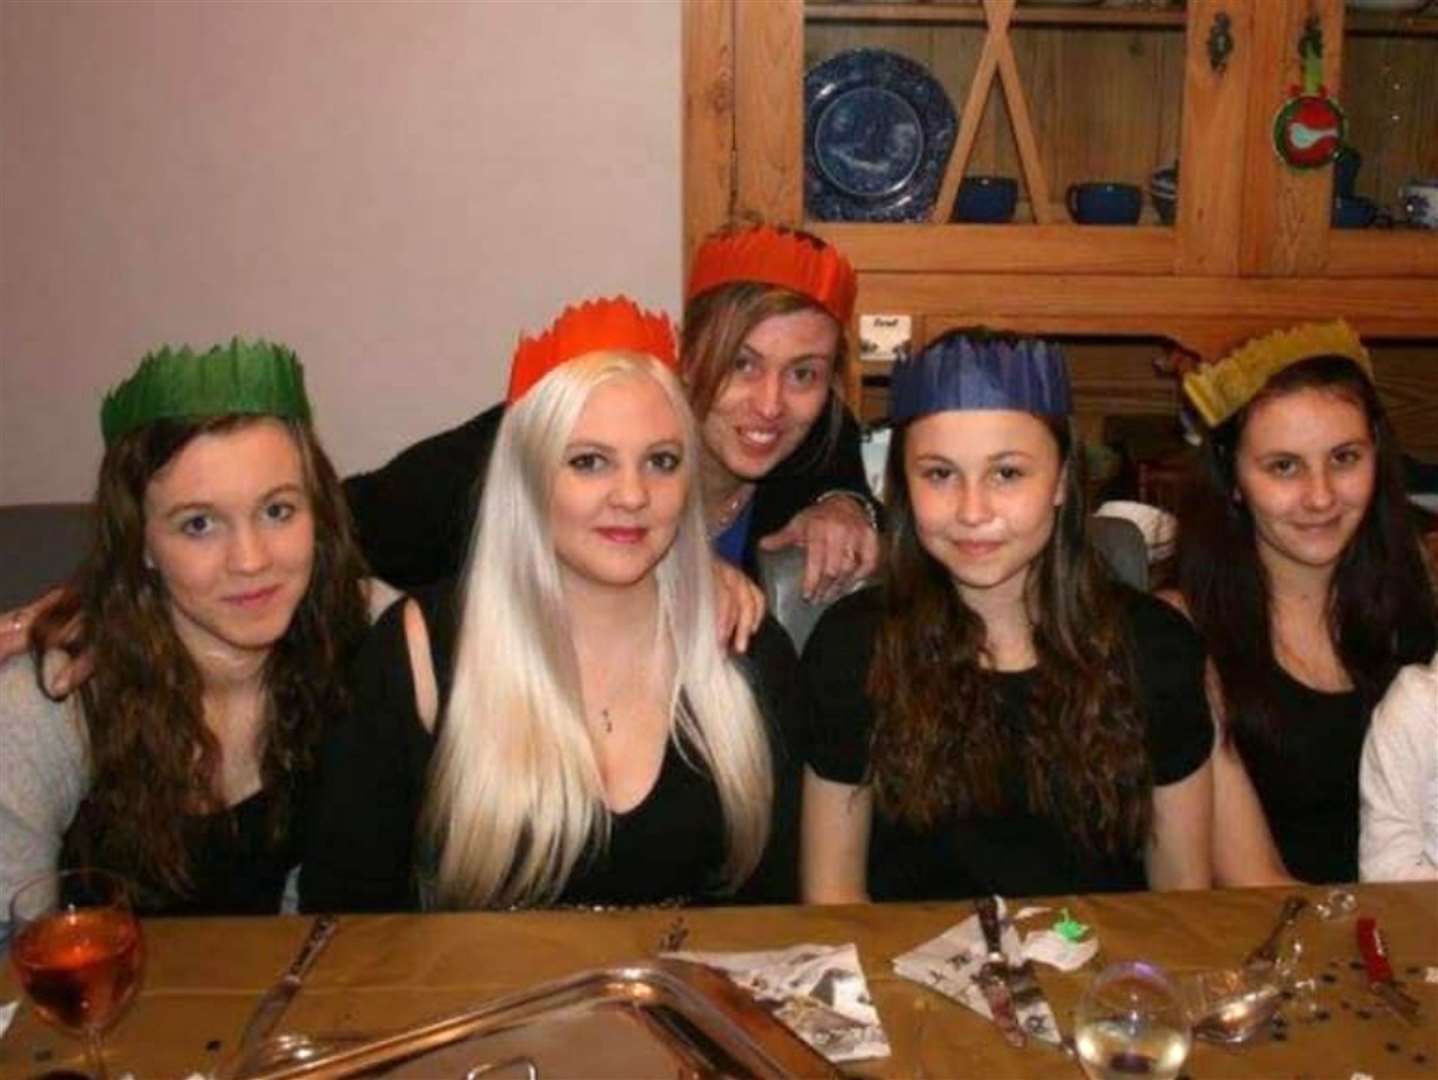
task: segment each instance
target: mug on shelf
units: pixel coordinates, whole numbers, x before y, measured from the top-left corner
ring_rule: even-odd
[[[1333,190],[1336,197],[1350,197],[1354,195],[1357,175],[1362,163],[1362,154],[1349,144],[1342,144],[1333,159]]]
[[[1016,178],[1002,176],[972,176],[962,179],[950,219],[956,222],[979,223],[1004,223],[1012,220],[1017,203],[1018,185]]]
[[[1069,212],[1075,221],[1082,224],[1103,225],[1136,224],[1139,220],[1142,207],[1142,190],[1135,185],[1117,182],[1095,181],[1070,185],[1066,194],[1066,201]]]
[[[1414,179],[1400,189],[1400,195],[1403,211],[1409,223],[1422,228],[1438,229],[1438,177]]]
[[[1378,206],[1371,200],[1363,197],[1338,195],[1334,198],[1331,216],[1331,226],[1337,228],[1364,228],[1372,225],[1377,216]]]

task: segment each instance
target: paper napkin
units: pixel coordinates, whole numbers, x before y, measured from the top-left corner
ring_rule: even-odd
[[[805,944],[782,950],[744,953],[673,952],[664,954],[721,970],[818,1052],[835,1063],[889,1056],[891,1048],[872,1001],[855,945],[833,946]]]
[[[894,960],[895,973],[936,990],[992,1020],[992,1015],[978,982],[979,973],[987,958],[987,951],[977,917],[970,917]],[[1058,1044],[1062,1038],[1052,1010],[1033,976],[1031,964],[1025,958],[1019,935],[1010,922],[1002,921],[1001,940],[1004,954],[1015,973],[1010,985],[1019,1026],[1031,1037]],[[1001,919],[1006,909],[1000,900]]]

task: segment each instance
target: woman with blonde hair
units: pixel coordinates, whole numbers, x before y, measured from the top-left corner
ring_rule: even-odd
[[[24,879],[59,867],[100,866],[120,872],[134,882],[139,909],[152,913],[259,913],[279,911],[287,875],[298,859],[299,809],[321,729],[346,709],[346,668],[367,628],[362,561],[353,542],[338,479],[314,437],[300,362],[283,346],[236,340],[203,352],[166,348],[150,355],[106,398],[100,415],[106,446],[95,501],[95,539],[88,559],[64,599],[32,633],[32,653],[0,665],[0,908]],[[68,701],[53,700],[41,687],[39,645],[47,626],[74,621],[94,674]]]
[[[816,600],[839,595],[875,569],[879,548],[876,507],[865,478],[857,423],[842,403],[843,374],[849,362],[847,336],[857,290],[857,275],[841,251],[802,231],[759,225],[710,235],[699,247],[686,288],[680,375],[700,430],[698,473],[705,524],[721,558],[757,578],[758,552],[798,545],[805,555],[804,594]],[[487,459],[505,410],[501,403],[454,428],[408,448],[379,470],[349,478],[345,485],[366,554],[379,577],[405,588],[439,581],[458,572],[472,528]]]
[[[771,622],[763,625],[740,663],[728,658],[715,631],[712,569],[695,476],[699,440],[677,379],[669,322],[618,298],[569,308],[539,339],[522,339],[514,359],[507,406],[489,463],[476,535],[459,589],[423,592],[382,619],[361,660],[356,715],[333,732],[322,757],[315,817],[301,884],[305,906],[332,909],[509,907],[559,903],[597,905],[792,898],[798,757],[792,743],[802,715],[788,642]]]

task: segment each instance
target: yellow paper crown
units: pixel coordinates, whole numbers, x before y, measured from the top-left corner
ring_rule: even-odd
[[[1354,361],[1371,382],[1374,376],[1370,355],[1355,331],[1343,319],[1326,323],[1308,323],[1250,340],[1218,362],[1201,368],[1184,376],[1183,388],[1191,403],[1210,427],[1217,426],[1248,404],[1275,374],[1305,359],[1329,355],[1345,357]]]

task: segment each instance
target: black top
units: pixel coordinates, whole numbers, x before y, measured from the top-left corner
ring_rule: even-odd
[[[298,861],[298,844],[292,828],[284,830],[276,842],[271,840],[268,820],[274,795],[265,789],[221,812],[193,816],[187,820],[186,847],[189,854],[190,888],[181,896],[162,885],[142,879],[131,866],[110,867],[136,883],[135,907],[140,914],[152,916],[274,914],[279,912],[287,875]],[[62,867],[68,869],[104,861],[79,854],[71,830],[61,855]],[[77,819],[85,813],[83,806]]]
[[[1300,880],[1318,883],[1357,881],[1358,875],[1359,807],[1359,764],[1371,714],[1357,691],[1332,693],[1315,690],[1297,681],[1277,666],[1276,686],[1283,720],[1276,743],[1247,738],[1237,746],[1265,812],[1271,832],[1288,871]]]
[[[400,588],[421,586],[457,576],[464,560],[487,465],[505,408],[501,403],[457,427],[409,446],[379,470],[347,478],[342,485],[356,525],[358,541],[375,574]],[[849,490],[872,502],[861,459],[859,427],[846,408],[836,440],[830,449],[825,411],[796,450],[758,483],[753,503],[753,516],[741,566],[755,578],[757,541],[787,525],[794,516],[828,490]]]
[[[801,765],[800,734],[808,715],[791,644],[778,625],[766,619],[740,662],[767,722],[775,770],[775,794],[769,844],[758,869],[736,895],[719,895],[717,887],[725,856],[724,823],[718,793],[696,753],[684,755],[670,742],[654,787],[634,809],[612,816],[608,849],[582,860],[558,900],[562,904],[610,906],[686,902],[793,902],[797,895],[797,836]],[[415,838],[435,740],[417,715],[401,605],[396,604],[381,618],[357,662],[356,715],[329,729],[322,749],[308,844],[301,873],[301,902],[307,910],[403,910],[421,906],[415,868],[430,862]],[[425,616],[442,698],[448,696],[457,628],[453,589],[438,586],[417,596]]]
[[[952,819],[922,830],[888,817],[876,805],[869,847],[868,882],[870,895],[877,900],[960,898],[996,893],[1010,897],[1143,889],[1147,886],[1141,851],[1110,859],[1087,854],[1067,834],[1062,821],[1030,810],[1017,745],[1030,724],[1028,705],[1034,681],[1032,672],[991,674],[1001,724],[1012,736],[1009,760],[1002,765],[1002,812]],[[1197,636],[1185,618],[1151,596],[1124,589],[1138,699],[1147,727],[1147,744],[1155,786],[1175,783],[1201,767],[1211,754],[1213,731],[1203,693],[1203,653]],[[853,786],[866,781],[875,713],[864,689],[881,615],[881,591],[869,588],[837,602],[821,619],[807,643],[801,668],[813,698],[814,721],[808,761],[819,777]]]

